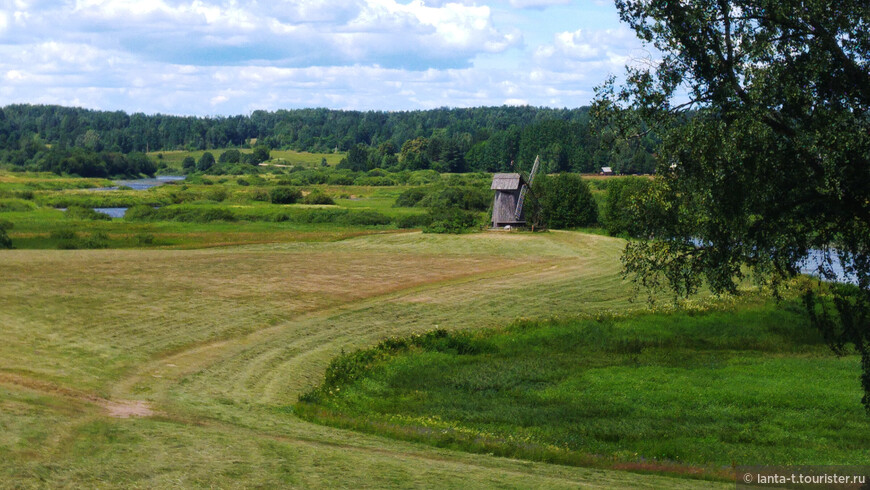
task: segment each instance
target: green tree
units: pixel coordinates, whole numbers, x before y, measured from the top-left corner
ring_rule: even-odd
[[[261,145],[254,147],[252,154],[252,158],[251,162],[255,165],[267,161],[271,158],[269,148]]]
[[[215,164],[215,160],[213,154],[209,152],[204,152],[200,158],[197,163],[197,167],[196,167],[198,171],[203,172],[208,170]]]
[[[645,135],[644,123],[662,139],[657,149],[658,173],[654,192],[668,218],[655,225],[655,240],[629,242],[624,257],[627,272],[643,287],[669,289],[681,295],[693,294],[704,281],[717,293],[734,292],[748,265],[763,281],[776,287],[781,281],[800,272],[804,257],[816,250],[825,256],[817,271],[824,278],[835,279],[835,264],[841,262],[855,283],[818,285],[806,289],[803,296],[811,319],[838,354],[853,348],[862,357],[863,404],[870,410],[870,182],[870,31],[870,11],[865,0],[724,0],[712,1],[616,0],[620,16],[644,39],[664,54],[655,67],[629,69],[625,87],[617,88],[612,80],[599,89],[595,109],[596,117],[628,140]]]
[[[182,168],[185,173],[191,172],[195,171],[196,167],[196,163],[195,159],[191,156],[186,156],[182,162]]]
[[[236,149],[230,149],[221,153],[218,159],[218,163],[227,163],[232,164],[239,163],[241,159],[241,153]]]
[[[598,221],[597,206],[588,185],[578,174],[562,174],[550,177],[545,174],[538,177],[533,184],[533,191],[534,199],[540,208],[540,220],[548,227],[557,229],[596,225]]]

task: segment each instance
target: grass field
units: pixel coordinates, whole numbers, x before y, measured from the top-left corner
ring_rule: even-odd
[[[308,419],[441,446],[553,462],[623,468],[655,468],[676,473],[726,474],[731,465],[860,465],[867,461],[870,423],[860,404],[862,393],[855,373],[859,370],[859,356],[834,357],[816,329],[810,326],[801,305],[787,302],[778,305],[749,297],[736,304],[699,311],[518,322],[506,328],[435,334],[396,340],[339,358],[329,369],[326,384],[304,396],[296,411]]]
[[[457,452],[312,424],[295,417],[292,408],[301,394],[319,383],[330,360],[344,351],[370,346],[386,337],[444,328],[495,327],[522,315],[537,316],[632,309],[618,275],[621,241],[604,237],[556,232],[536,235],[495,233],[455,236],[410,233],[366,236],[334,242],[300,242],[198,250],[14,250],[1,252],[0,321],[5,335],[0,350],[0,479],[8,486],[319,486],[606,487],[693,487],[707,482],[589,468],[575,468]]]

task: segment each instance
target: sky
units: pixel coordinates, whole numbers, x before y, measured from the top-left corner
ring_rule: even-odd
[[[649,52],[619,19],[612,1],[596,0],[271,0],[72,0],[0,0],[0,106],[16,103],[57,104],[103,110],[206,116],[248,114],[253,111],[318,107],[337,109],[397,111],[435,108],[522,105],[574,108],[590,104],[595,88],[610,74],[621,75],[625,65],[650,58]]]

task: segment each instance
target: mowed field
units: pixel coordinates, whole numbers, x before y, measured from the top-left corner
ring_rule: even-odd
[[[470,329],[502,325],[520,317],[544,317],[636,308],[619,276],[621,240],[564,231],[541,234],[485,233],[459,236],[410,233],[365,236],[334,242],[304,242],[190,250],[14,250],[0,252],[0,326],[0,480],[3,486],[97,487],[254,486],[382,487],[386,486],[675,488],[716,485],[706,482],[645,474],[559,466],[452,451],[312,424],[296,418],[291,411],[300,394],[319,383],[330,360],[342,352],[370,346],[387,337],[429,331],[435,328]]]

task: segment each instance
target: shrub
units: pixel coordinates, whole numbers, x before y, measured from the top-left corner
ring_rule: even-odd
[[[223,187],[218,187],[210,190],[205,194],[206,199],[217,202],[222,202],[227,199],[228,195],[228,191]]]
[[[242,178],[238,178],[240,179],[237,179],[237,184],[241,186],[249,186],[250,184],[248,181]]]
[[[469,232],[479,227],[478,219],[479,217],[478,213],[472,212],[457,208],[447,208],[445,209],[432,209],[430,212],[430,223],[423,228],[423,233],[451,233],[456,234]]]
[[[388,177],[376,176],[371,177],[367,176],[357,178],[354,182],[354,185],[363,186],[392,186],[396,185],[396,182]]]
[[[340,175],[332,175],[328,177],[327,183],[331,185],[353,185],[355,178],[351,175],[344,175],[338,174]]]
[[[135,236],[135,240],[138,245],[150,245],[154,243],[154,235],[146,233],[141,233]]]
[[[0,249],[12,249],[12,242],[8,235],[7,230],[12,229],[14,224],[5,220],[0,220]]]
[[[264,189],[255,189],[250,195],[252,200],[262,202],[270,201],[270,193]]]
[[[64,212],[67,218],[83,220],[111,220],[111,217],[106,214],[96,211],[94,209],[76,205],[72,205]]]
[[[428,192],[425,197],[418,201],[417,206],[426,207],[433,209],[438,209],[457,208],[465,210],[469,210],[483,211],[489,208],[492,197],[489,191],[476,187],[466,186],[450,187],[444,187],[436,188]]]
[[[230,210],[223,208],[181,207],[175,207],[173,206],[157,209],[154,218],[158,220],[199,223],[208,223],[218,221],[237,221],[236,217]]]
[[[397,219],[397,227],[402,229],[421,228],[425,227],[431,224],[432,218],[430,214],[416,214],[412,215],[406,215]]]
[[[361,210],[363,211],[352,212],[347,214],[344,219],[345,223],[349,225],[366,226],[386,225],[391,223],[391,219],[387,216],[379,212],[368,210]]]
[[[285,187],[276,187],[271,190],[269,195],[271,203],[276,204],[292,204],[297,202],[302,196],[301,192],[298,189]]]
[[[108,243],[109,238],[107,234],[101,231],[93,232],[87,237],[81,239],[79,244],[77,244],[81,246],[78,248],[95,249],[108,248],[109,244]]]
[[[316,205],[330,205],[335,204],[333,199],[328,195],[318,190],[314,190],[306,196],[303,200],[303,204]]]
[[[587,184],[578,174],[561,174],[553,177],[542,175],[534,182],[534,194],[540,207],[540,217],[545,225],[552,228],[566,228],[595,225],[598,221],[597,205]]]
[[[414,207],[427,195],[427,188],[412,188],[404,191],[397,197],[394,207]]]
[[[34,210],[36,207],[34,203],[27,200],[19,199],[0,199],[0,212],[26,212]]]
[[[136,205],[136,206],[129,207],[124,216],[124,220],[137,221],[142,221],[155,219],[156,211],[153,207],[145,205]]]

